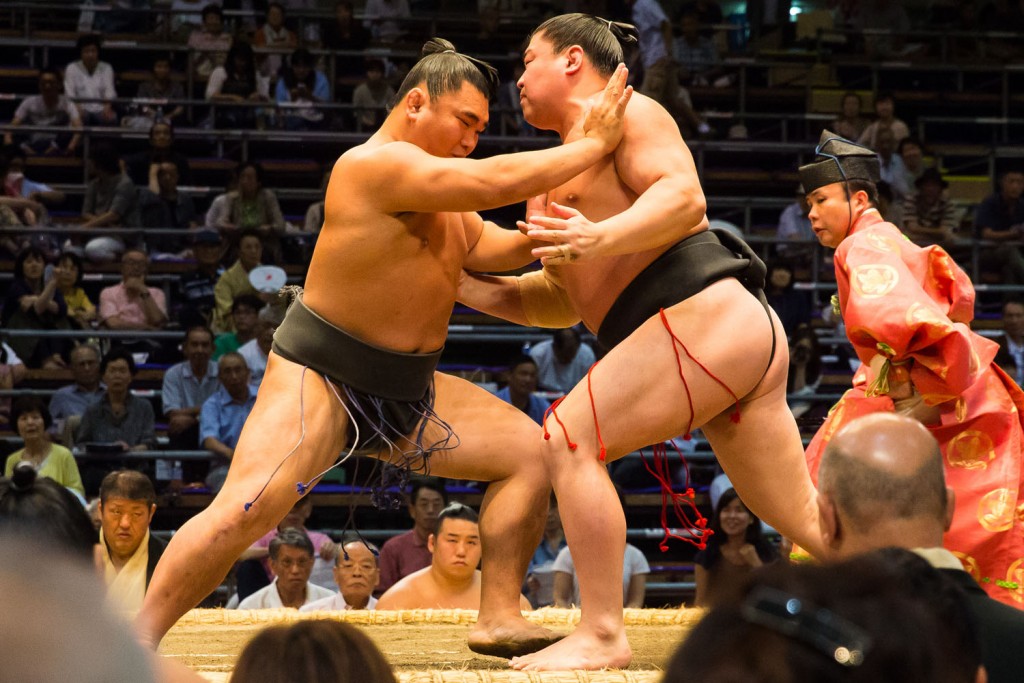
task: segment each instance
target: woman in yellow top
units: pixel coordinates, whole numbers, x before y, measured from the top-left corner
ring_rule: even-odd
[[[47,477],[83,496],[84,488],[78,467],[71,452],[65,447],[52,443],[47,430],[52,424],[51,416],[45,404],[38,397],[21,397],[15,401],[12,412],[12,421],[16,426],[18,434],[24,441],[25,447],[13,453],[7,458],[4,474],[9,478],[13,475],[15,466],[20,462],[30,462],[41,476]]]
[[[82,287],[84,269],[81,259],[75,254],[71,252],[65,252],[60,256],[56,273],[58,288],[62,293],[67,306],[67,315],[82,328],[88,328],[97,317],[96,307],[90,300]]]

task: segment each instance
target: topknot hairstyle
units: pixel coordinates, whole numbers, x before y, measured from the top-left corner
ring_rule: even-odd
[[[633,25],[609,20],[583,13],[572,13],[552,17],[535,29],[529,39],[541,34],[551,43],[555,54],[560,53],[573,45],[579,45],[596,68],[603,74],[610,75],[624,59],[624,46],[638,43],[638,31]]]
[[[489,99],[493,97],[499,83],[497,70],[487,63],[456,51],[454,45],[449,41],[435,37],[426,42],[421,51],[421,58],[412,68],[402,83],[396,95],[396,101],[404,97],[408,92],[421,83],[425,83],[429,98],[435,99],[446,94],[458,91],[465,82],[469,82]]]

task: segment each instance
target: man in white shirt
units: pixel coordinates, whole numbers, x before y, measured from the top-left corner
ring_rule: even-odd
[[[371,595],[379,582],[379,571],[377,558],[379,552],[375,545],[356,539],[344,543],[335,561],[334,578],[340,589],[340,593],[308,603],[300,608],[300,612],[317,611],[339,611],[361,609],[374,610],[378,600]]]
[[[276,579],[269,585],[250,595],[240,602],[237,609],[245,609],[300,608],[308,603],[333,596],[334,592],[308,582],[314,565],[314,547],[308,536],[301,531],[293,528],[286,528],[271,541],[269,549],[271,567]]]
[[[97,34],[87,34],[79,37],[76,46],[81,59],[66,66],[64,81],[65,93],[71,100],[84,99],[103,99],[107,102],[85,102],[77,104],[84,125],[98,125],[102,126],[117,125],[118,117],[110,100],[117,97],[114,82],[114,72],[110,64],[99,60],[101,40]]]
[[[582,343],[579,333],[573,327],[557,331],[551,340],[538,343],[530,349],[530,356],[536,361],[538,368],[538,384],[540,388],[552,391],[567,393],[583,378],[596,359],[593,351],[590,346]]]
[[[253,386],[258,388],[265,372],[269,353],[273,342],[274,333],[282,321],[283,317],[280,311],[272,305],[268,305],[259,311],[256,337],[242,345],[237,351],[244,359],[251,374],[250,382]]]

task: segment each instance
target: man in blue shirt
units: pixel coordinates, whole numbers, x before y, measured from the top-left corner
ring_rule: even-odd
[[[243,426],[255,403],[257,390],[249,384],[250,373],[243,357],[236,352],[230,352],[221,357],[218,366],[218,377],[221,385],[202,405],[200,416],[200,446],[216,455],[206,480],[207,486],[217,492],[222,486]]]
[[[53,419],[51,434],[64,440],[65,425],[72,435],[77,428],[77,424],[87,407],[101,396],[103,392],[100,381],[100,354],[93,345],[83,344],[74,348],[70,355],[70,366],[74,380],[73,384],[61,388],[54,392],[49,403],[49,411]],[[69,418],[77,418],[69,426],[67,422]]]
[[[530,356],[524,355],[515,360],[508,371],[508,382],[507,386],[495,393],[499,398],[509,403],[522,411],[539,424],[543,423],[544,414],[550,404],[547,400],[532,393],[537,389],[538,377],[538,365]]]
[[[199,415],[203,402],[218,389],[218,365],[211,360],[213,351],[213,335],[209,328],[198,324],[187,330],[181,347],[185,360],[170,367],[164,374],[161,394],[163,411],[167,419],[169,443],[172,450],[194,450],[199,442]],[[186,462],[183,466],[182,476],[187,483],[202,481],[205,467],[195,467],[200,463]],[[158,464],[158,479],[176,479],[173,473],[163,472]]]

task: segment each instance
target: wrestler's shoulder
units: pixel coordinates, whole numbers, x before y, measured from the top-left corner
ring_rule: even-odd
[[[404,158],[413,159],[425,153],[421,148],[412,143],[401,141],[391,141],[375,143],[369,141],[348,150],[339,157],[335,164],[335,168],[353,165],[361,165],[377,163],[385,161],[398,161]]]

